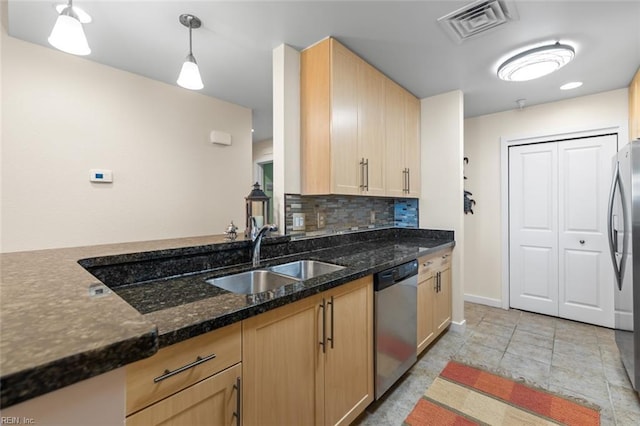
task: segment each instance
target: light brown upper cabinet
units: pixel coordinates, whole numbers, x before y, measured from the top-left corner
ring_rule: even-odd
[[[386,127],[385,142],[386,162],[385,169],[386,195],[398,197],[420,197],[420,149],[419,132],[420,104],[418,99],[388,78],[385,82],[385,119]]]
[[[385,195],[384,173],[385,135],[385,118],[384,114],[385,78],[380,72],[362,60],[358,58],[358,155],[362,164],[362,194],[381,196]]]
[[[639,68],[629,86],[629,130],[630,140],[640,139],[640,70]]]
[[[394,82],[331,37],[301,51],[301,166],[302,194],[309,195],[332,194],[419,197],[419,101],[404,89],[397,85],[399,100],[390,108],[387,102],[389,84]],[[398,169],[389,183],[390,168]],[[389,159],[390,153],[395,158]]]

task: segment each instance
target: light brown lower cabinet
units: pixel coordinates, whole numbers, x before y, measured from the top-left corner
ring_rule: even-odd
[[[241,389],[241,380],[242,368],[240,363],[195,384],[128,417],[126,421],[126,426],[139,426],[160,425],[167,426],[200,425],[233,426],[241,424],[238,418],[240,411],[239,386]]]
[[[419,265],[418,280],[417,303],[417,350],[419,354],[426,349],[430,343],[448,327],[451,322],[452,301],[451,286],[451,264],[452,248],[418,258]]]
[[[373,294],[372,275],[248,319],[243,321],[243,425],[345,425],[351,423],[373,400]]]
[[[242,386],[241,347],[241,323],[236,323],[161,349],[153,356],[126,366],[126,404],[126,426],[139,425],[149,426],[156,425],[239,425],[238,417],[241,400],[238,388]]]

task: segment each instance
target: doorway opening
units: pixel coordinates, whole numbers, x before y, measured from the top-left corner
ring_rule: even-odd
[[[260,183],[266,195],[270,198],[269,207],[269,211],[267,215],[266,215],[272,223],[274,222],[273,209],[273,161],[268,162],[260,163],[259,164],[261,171],[262,178]]]

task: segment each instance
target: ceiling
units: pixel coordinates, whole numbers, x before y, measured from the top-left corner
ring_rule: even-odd
[[[171,84],[175,83],[182,62],[188,51],[188,30],[177,21],[180,14],[191,13],[202,19],[202,28],[193,31],[193,52],[198,62],[205,87],[201,93],[253,109],[254,142],[272,137],[272,49],[284,43],[301,50],[329,35],[334,37],[418,97],[422,98],[458,89],[464,92],[464,116],[469,117],[518,108],[517,99],[524,99],[527,106],[626,87],[640,64],[640,0],[612,1],[575,0],[569,1],[512,1],[520,18],[458,44],[437,23],[438,18],[472,2],[465,1],[182,1],[75,0],[74,4],[83,8],[92,16],[93,22],[84,26],[92,52],[88,59]],[[497,65],[508,55],[538,42],[569,42],[576,50],[575,60],[557,72],[537,80],[518,83],[501,81],[496,76]],[[65,1],[8,0],[9,35],[48,47],[47,38],[56,20],[55,4]],[[585,83],[582,87],[569,91],[558,90],[560,85],[576,79]]]

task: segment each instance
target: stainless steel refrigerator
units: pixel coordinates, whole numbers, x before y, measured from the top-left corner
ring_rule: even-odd
[[[609,201],[608,235],[612,261],[615,274],[615,338],[627,373],[636,392],[640,392],[640,140],[636,140],[621,148],[613,160],[614,170]],[[633,255],[639,253],[638,257]]]

